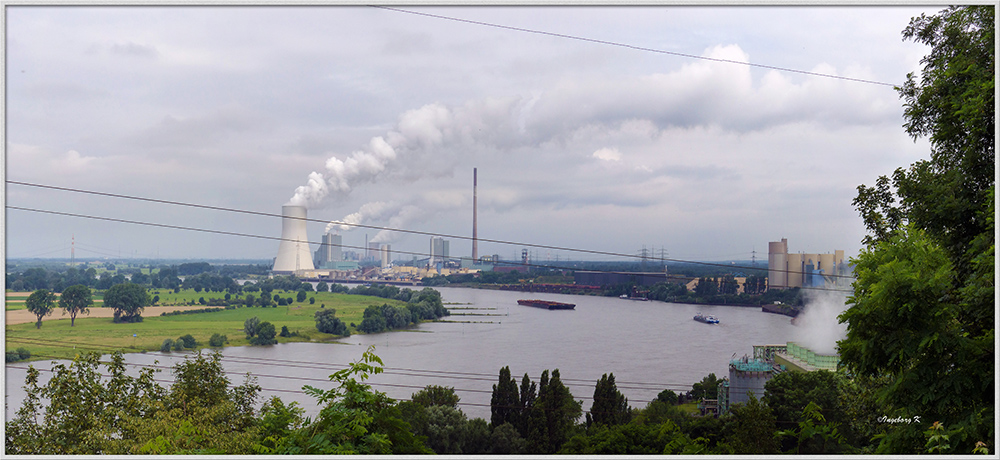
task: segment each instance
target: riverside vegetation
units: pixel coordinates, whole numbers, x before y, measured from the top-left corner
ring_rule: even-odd
[[[324,341],[360,332],[371,333],[407,327],[421,321],[435,320],[449,314],[436,290],[427,288],[417,291],[390,286],[359,286],[352,288],[321,283],[315,292],[312,285],[290,277],[278,277],[240,287],[230,277],[226,283],[215,277],[216,286],[205,288],[198,284],[200,276],[192,276],[183,282],[196,287],[155,288],[127,282],[112,285],[105,291],[93,295],[105,299],[103,308],[118,306],[132,313],[117,315],[116,319],[79,316],[70,321],[52,321],[6,326],[7,350],[26,348],[28,353],[8,353],[8,361],[31,359],[68,359],[83,351],[111,352],[115,350],[150,351],[169,349],[178,350],[211,346],[264,344],[274,340],[281,342]],[[145,318],[141,314],[144,308],[153,305],[206,305],[203,309],[165,313],[161,316]],[[245,322],[253,318],[283,332],[264,342],[255,331],[245,330]],[[60,308],[47,290],[44,298],[49,299],[47,315]],[[118,290],[129,293],[120,301],[112,295],[113,302],[107,302],[108,294]],[[90,290],[82,285],[74,285],[70,291]],[[183,336],[193,336],[194,342],[177,340]],[[221,343],[217,337],[227,337]]]

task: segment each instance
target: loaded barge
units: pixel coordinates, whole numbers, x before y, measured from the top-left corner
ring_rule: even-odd
[[[719,320],[715,317],[711,315],[706,316],[700,313],[694,316],[694,320],[708,324],[718,324]]]
[[[537,300],[517,300],[518,304],[521,305],[536,307],[551,310],[570,310],[575,308],[575,304],[564,303],[551,301]]]

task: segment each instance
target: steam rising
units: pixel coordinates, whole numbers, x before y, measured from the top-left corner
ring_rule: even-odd
[[[391,172],[398,163],[409,162],[411,167],[406,168],[407,179],[415,180],[427,174],[438,173],[418,164],[423,158],[432,156],[438,165],[449,162],[447,155],[457,155],[461,148],[471,146],[490,147],[502,143],[518,144],[524,140],[511,140],[519,137],[517,126],[523,126],[525,113],[534,101],[516,97],[468,102],[464,105],[449,107],[436,103],[403,113],[395,128],[384,135],[372,138],[366,146],[342,159],[335,155],[326,160],[324,173],[314,171],[308,175],[307,184],[297,187],[294,195],[287,204],[318,208],[330,194],[348,194],[359,185],[375,181],[381,176]]]
[[[836,354],[837,341],[846,338],[847,325],[840,323],[837,317],[848,307],[845,302],[847,297],[845,293],[833,291],[809,291],[804,311],[796,318],[796,342],[812,350],[817,353],[829,355]]]

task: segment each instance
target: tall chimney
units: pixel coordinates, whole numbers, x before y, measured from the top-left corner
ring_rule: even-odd
[[[272,272],[282,274],[291,274],[299,270],[314,270],[312,255],[309,250],[309,243],[306,228],[307,211],[305,207],[287,205],[282,207],[282,235]]]
[[[477,223],[477,168],[474,168],[474,187],[473,210],[473,229],[472,252],[472,258],[475,264],[478,260],[478,246]]]

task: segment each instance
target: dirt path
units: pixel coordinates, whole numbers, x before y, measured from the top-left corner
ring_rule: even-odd
[[[28,323],[34,323],[38,318],[27,310],[12,310],[6,311],[5,320],[8,325]],[[200,305],[193,306],[165,306],[145,307],[141,316],[148,317],[158,316],[162,313],[180,310],[202,309],[207,307]],[[112,318],[114,310],[110,308],[99,307],[89,308],[89,314],[85,314],[77,315],[77,319],[86,318]],[[69,321],[70,318],[68,314],[64,315],[62,309],[57,308],[52,314],[43,318],[43,321],[64,320]]]

